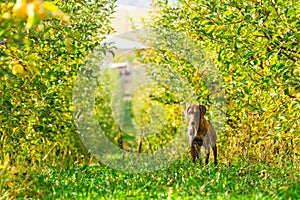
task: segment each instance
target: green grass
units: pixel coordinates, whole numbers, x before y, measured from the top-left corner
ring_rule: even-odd
[[[46,199],[168,199],[195,199],[282,199],[299,199],[300,184],[299,173],[297,166],[287,165],[283,168],[256,163],[251,163],[242,162],[238,164],[229,166],[220,163],[216,168],[211,164],[207,167],[194,164],[188,160],[182,160],[175,162],[165,169],[146,174],[125,174],[119,171],[103,166],[97,165],[91,166],[85,165],[76,167],[71,169],[50,168],[44,169],[42,173],[35,174],[31,177],[34,181],[30,190],[22,192],[20,197],[30,197]]]

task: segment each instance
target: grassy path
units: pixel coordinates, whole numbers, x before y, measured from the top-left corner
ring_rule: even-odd
[[[47,199],[169,199],[226,199],[300,199],[300,185],[299,172],[297,166],[287,165],[283,168],[276,167],[260,164],[255,164],[239,163],[229,167],[221,163],[218,167],[209,166],[207,167],[196,166],[189,161],[177,161],[166,169],[146,174],[126,174],[104,166],[83,166],[65,170],[57,168],[50,168],[39,174],[35,174],[35,183],[31,191],[24,191],[31,196]]]

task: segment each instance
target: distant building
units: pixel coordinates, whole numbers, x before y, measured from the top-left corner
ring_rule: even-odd
[[[119,70],[120,79],[122,80],[122,84],[125,97],[126,96],[130,96],[132,91],[132,86],[131,82],[132,78],[132,73],[133,75],[134,71],[129,62],[124,62],[120,63],[112,63],[110,66],[111,69],[115,69]]]

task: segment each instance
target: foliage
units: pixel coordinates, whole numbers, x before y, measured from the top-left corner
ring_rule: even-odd
[[[61,199],[118,198],[208,198],[252,198],[299,199],[299,181],[300,128],[299,47],[299,3],[291,0],[264,0],[260,1],[224,0],[179,0],[179,5],[170,5],[164,0],[154,0],[154,9],[145,27],[157,30],[171,30],[158,39],[159,31],[145,38],[151,47],[145,52],[139,52],[140,60],[150,66],[146,69],[152,79],[158,83],[132,91],[132,100],[116,101],[122,94],[114,94],[116,87],[121,87],[118,72],[107,71],[103,73],[95,91],[96,101],[97,122],[110,140],[117,144],[124,141],[124,149],[132,151],[152,152],[169,143],[175,134],[185,134],[182,112],[185,103],[197,102],[209,106],[208,116],[216,127],[222,127],[221,117],[214,114],[214,109],[220,109],[227,115],[227,123],[218,136],[219,164],[215,169],[211,164],[204,168],[199,163],[193,164],[186,154],[165,169],[147,174],[126,174],[92,162],[92,158],[82,147],[73,122],[72,92],[77,73],[86,78],[81,83],[89,83],[94,73],[83,64],[90,53],[97,48],[105,54],[108,50],[99,43],[112,29],[109,24],[115,1],[78,1],[74,0],[49,2],[38,0],[19,0],[15,3],[7,2],[0,4],[0,177],[0,198],[57,198]],[[178,41],[185,42],[183,35],[190,43],[172,45],[161,43],[167,36],[169,40],[175,36]],[[217,70],[202,67],[212,61],[222,75],[223,83],[218,82]],[[179,53],[181,49],[189,47],[194,42],[192,58]],[[125,114],[130,114],[130,119],[121,112],[117,117],[111,108],[124,108]],[[210,93],[212,88],[218,91],[225,88],[227,104],[225,108],[223,92]],[[95,133],[92,147],[99,148],[99,138]],[[141,150],[137,138],[145,139]],[[201,58],[210,58],[198,63]]]
[[[299,2],[278,0],[255,1],[223,0],[218,1],[210,0],[181,0],[178,5],[172,5],[163,0],[157,0],[151,16],[146,23],[147,28],[164,30],[169,29],[173,33],[180,33],[196,43],[205,50],[207,55],[215,64],[223,78],[223,86],[226,92],[227,107],[218,107],[225,112],[227,117],[227,124],[219,135],[219,145],[221,149],[221,153],[227,156],[226,163],[239,158],[235,155],[240,155],[247,159],[270,163],[279,163],[285,159],[292,160],[299,163],[300,97],[299,79],[300,75],[299,28],[300,6]],[[182,73],[198,96],[198,102],[202,102],[210,106],[210,101],[206,97],[212,98],[203,85],[205,77],[198,74],[199,65],[190,63],[183,59],[177,60],[169,56],[172,52],[157,48],[153,45],[145,55],[144,62],[148,64],[156,63],[163,67],[167,65],[178,71],[182,70],[187,72]]]
[[[1,19],[1,30],[0,41],[6,40],[6,44],[1,44],[0,53],[0,125],[0,170],[1,176],[0,193],[9,189],[12,194],[17,194],[21,191],[30,187],[30,175],[32,171],[36,171],[47,165],[63,166],[72,165],[87,159],[79,141],[76,132],[72,118],[72,88],[78,69],[88,54],[97,47],[103,48],[100,43],[112,30],[109,24],[114,7],[114,1],[70,1],[55,1],[54,9],[58,8],[69,17],[67,21],[63,18],[53,17],[31,24],[30,30],[26,27],[27,19],[20,20],[12,14],[10,19]],[[17,181],[8,185],[9,180],[13,180],[20,175],[24,176],[24,183]],[[4,13],[12,12],[12,6],[6,9],[0,10],[0,16]],[[15,4],[9,3],[4,6]]]

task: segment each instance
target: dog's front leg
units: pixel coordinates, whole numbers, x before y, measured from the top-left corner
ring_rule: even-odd
[[[197,159],[201,158],[201,149],[200,148],[202,147],[197,144],[193,145],[195,146],[196,152],[196,157]]]
[[[194,140],[195,134],[195,128],[193,126],[189,126],[188,129],[188,134],[190,145],[190,154],[193,162],[195,162],[197,157],[197,151]]]
[[[214,158],[214,164],[217,165],[217,148],[216,144],[212,147]]]
[[[195,145],[192,144],[190,147],[190,152],[192,159],[193,162],[195,163],[197,156],[197,150],[195,146]]]
[[[209,147],[205,149],[206,156],[205,163],[207,165],[209,161],[210,152],[210,148]]]

